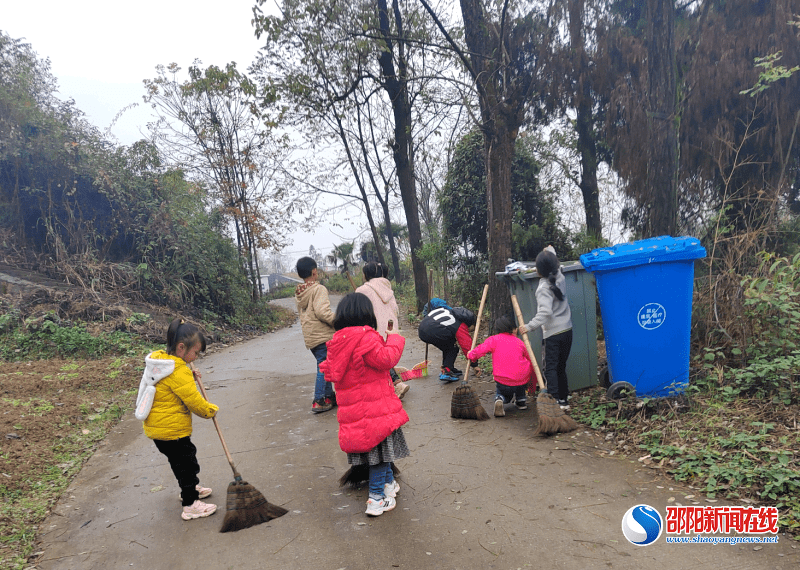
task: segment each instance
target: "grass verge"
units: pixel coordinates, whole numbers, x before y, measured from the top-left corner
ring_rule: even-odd
[[[777,406],[767,399],[746,398],[740,395],[732,397],[723,388],[708,380],[696,379],[685,396],[675,398],[608,400],[600,387],[575,393],[571,402],[571,416],[587,426],[606,433],[606,440],[615,444],[620,453],[636,458],[643,464],[663,471],[676,480],[687,484],[697,493],[687,501],[697,505],[710,505],[722,498],[738,504],[773,506],[778,508],[780,529],[800,541],[800,433],[797,428],[797,410],[789,406]]]

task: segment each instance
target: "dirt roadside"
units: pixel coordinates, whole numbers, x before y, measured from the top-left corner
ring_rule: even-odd
[[[453,419],[448,415],[453,385],[442,385],[434,376],[413,380],[404,404],[412,421],[404,428],[412,456],[398,463],[402,473],[398,507],[374,520],[363,515],[366,490],[341,489],[336,480],[347,468],[345,455],[338,448],[335,413],[312,415],[310,409],[314,365],[297,325],[216,352],[198,362],[212,401],[220,405],[219,423],[241,474],[271,501],[289,509],[287,516],[232,534],[218,534],[222,513],[198,521],[182,522],[176,484],[167,463],[141,431],[141,424],[129,413],[99,448],[41,526],[38,569],[179,568],[239,569],[534,568],[738,568],[790,569],[800,565],[800,549],[785,536],[769,545],[672,545],[661,538],[650,546],[638,547],[629,543],[620,532],[623,513],[636,504],[652,505],[663,515],[668,504],[689,504],[685,496],[691,493],[629,458],[600,456],[604,440],[589,429],[549,438],[532,437],[532,410],[508,410],[506,417],[480,422]],[[198,447],[202,482],[216,490],[212,498],[224,508],[226,484],[233,478],[212,423],[196,419],[193,440]],[[424,345],[410,334],[401,365],[409,367],[424,359]],[[492,390],[489,378],[483,377],[476,386],[488,411]],[[432,349],[434,363],[441,356]]]

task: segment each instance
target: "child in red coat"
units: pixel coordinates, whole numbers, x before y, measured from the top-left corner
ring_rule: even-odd
[[[369,465],[369,497],[365,514],[375,517],[396,507],[395,497],[400,490],[391,467],[391,463],[410,454],[401,428],[409,419],[395,391],[389,372],[399,361],[405,345],[405,338],[389,330],[385,341],[376,330],[377,324],[371,301],[362,293],[350,293],[339,302],[334,321],[335,334],[328,344],[327,360],[320,365],[327,381],[335,383],[337,398],[340,448],[347,453],[348,463],[352,465]]]

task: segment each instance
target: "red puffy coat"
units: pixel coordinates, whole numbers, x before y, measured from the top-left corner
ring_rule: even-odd
[[[327,380],[335,384],[340,447],[346,453],[364,453],[371,450],[409,420],[400,400],[396,394],[388,371],[399,362],[405,343],[405,338],[397,334],[390,334],[385,341],[375,330],[368,326],[359,326],[340,329],[327,344],[327,360],[319,365]]]

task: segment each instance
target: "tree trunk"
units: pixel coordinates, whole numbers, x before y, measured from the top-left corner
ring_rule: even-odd
[[[647,186],[652,196],[647,236],[676,235],[678,214],[677,191],[677,168],[678,142],[675,121],[676,84],[675,18],[674,0],[647,0],[648,140]]]
[[[487,197],[488,229],[487,233],[489,260],[488,279],[491,303],[491,313],[494,319],[511,311],[510,297],[505,284],[497,279],[495,273],[504,271],[511,254],[511,236],[513,213],[511,195],[511,169],[517,130],[510,130],[500,121],[501,127],[491,134],[486,134],[487,172]]]
[[[386,228],[387,228],[386,233],[395,276],[396,280],[400,275],[399,255],[398,254],[394,236],[392,231],[388,200],[388,195],[386,200],[382,200],[382,204]]]
[[[598,164],[596,142],[594,134],[592,106],[588,60],[585,48],[584,32],[585,0],[571,0],[569,6],[569,18],[570,40],[572,44],[574,72],[577,82],[574,97],[576,113],[577,148],[581,162],[581,179],[579,186],[583,196],[587,233],[598,241],[602,236],[602,223],[600,215],[599,194],[597,179],[597,168]]]
[[[400,75],[396,74],[393,59],[394,52],[389,22],[388,6],[386,0],[376,0],[382,37],[388,49],[380,53],[379,62],[383,77],[383,86],[392,102],[394,118],[394,128],[393,155],[397,170],[398,181],[404,208],[409,235],[416,298],[417,312],[421,312],[427,300],[428,290],[428,278],[424,264],[417,254],[423,242],[419,220],[413,160],[413,145],[410,101],[409,103],[406,69],[403,53],[402,39],[398,40]],[[396,37],[403,38],[402,23],[396,1],[393,6],[398,33]]]
[[[495,317],[511,312],[510,297],[504,284],[496,279],[495,273],[504,270],[511,253],[511,233],[513,216],[511,194],[511,172],[515,142],[522,117],[521,109],[525,107],[521,102],[508,98],[508,86],[501,81],[505,70],[498,54],[503,51],[502,39],[488,32],[492,26],[479,0],[460,0],[467,45],[471,49],[472,74],[478,88],[481,114],[481,127],[486,147],[487,196],[487,237],[489,260],[488,281],[491,315]]]

